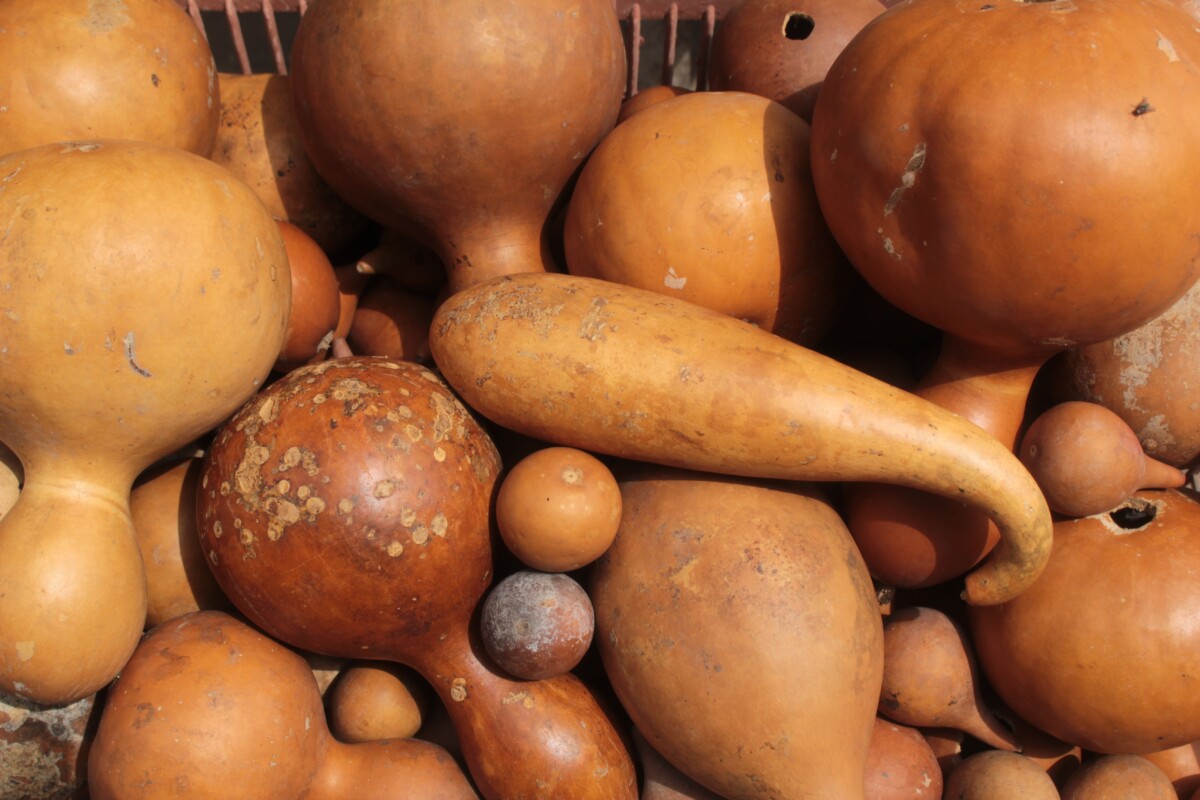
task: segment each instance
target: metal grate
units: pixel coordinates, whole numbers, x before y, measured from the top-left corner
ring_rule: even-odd
[[[678,85],[688,88],[704,88],[708,52],[718,19],[734,0],[719,2],[681,2],[613,0],[625,34],[629,72],[628,97],[651,84]],[[287,75],[289,48],[299,19],[307,10],[309,0],[176,0],[190,15],[212,48],[222,71],[243,73],[268,72]]]

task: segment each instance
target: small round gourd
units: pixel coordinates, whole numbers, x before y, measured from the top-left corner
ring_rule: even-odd
[[[63,703],[91,694],[110,681],[134,649],[146,618],[146,581],[128,507],[132,482],[145,468],[212,429],[257,390],[270,371],[282,342],[290,300],[289,267],[277,224],[247,186],[214,162],[179,149],[139,142],[110,140],[48,145],[0,157],[0,219],[6,219],[0,285],[0,436],[21,460],[26,478],[19,498],[0,526],[0,689],[44,704]]]
[[[572,577],[563,574],[522,570],[509,575],[493,587],[482,604],[480,624],[482,641],[488,653],[501,668],[518,678],[535,680],[565,673],[577,666],[591,645],[594,631],[594,611],[587,593]]]
[[[616,479],[604,462],[587,452],[576,448],[557,446],[537,450],[518,461],[503,478],[496,500],[496,519],[499,532],[508,549],[529,567],[549,572],[565,572],[580,568],[602,555],[615,538],[621,517],[621,495]]]

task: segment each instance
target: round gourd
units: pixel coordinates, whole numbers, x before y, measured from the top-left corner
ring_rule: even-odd
[[[585,451],[569,447],[543,447],[529,454],[517,462],[502,479],[496,501],[495,514],[499,533],[509,550],[528,566],[550,572],[565,572],[581,568],[599,557],[611,544],[619,526],[621,514],[621,495],[616,479],[605,463]]]
[[[108,138],[143,140],[208,156],[213,150],[220,111],[216,65],[206,39],[179,3],[159,0],[0,0],[0,154],[65,140]]]
[[[885,7],[879,0],[742,0],[732,4],[714,32],[707,72],[710,90],[753,92],[781,103],[810,123],[813,109],[826,73],[841,50],[860,29],[884,11]]]
[[[145,577],[130,518],[129,495],[133,480],[151,464],[209,431],[257,390],[269,372],[283,340],[290,300],[289,267],[277,224],[251,190],[214,162],[179,149],[138,142],[112,140],[48,145],[0,157],[0,219],[6,219],[0,281],[0,436],[21,460],[26,478],[19,498],[0,525],[0,688],[42,703],[62,703],[94,692],[110,681],[133,650],[147,612]]]
[[[1056,522],[1052,555],[1044,572],[1026,594],[994,609],[970,608],[970,628],[980,666],[996,694],[1024,720],[1059,739],[1099,754],[1144,753],[1180,745],[1200,739],[1200,698],[1194,690],[1200,636],[1197,618],[1200,596],[1194,576],[1200,569],[1200,544],[1194,534],[1200,521],[1200,501],[1187,490],[1140,491],[1114,512]]]
[[[692,92],[651,105],[618,126],[598,145],[581,172],[568,205],[563,235],[568,272],[651,290],[716,310],[803,344],[815,344],[832,328],[838,275],[846,265],[822,218],[809,169],[809,124],[775,101],[745,92]]]

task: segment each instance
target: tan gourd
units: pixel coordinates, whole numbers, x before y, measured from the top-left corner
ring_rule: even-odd
[[[464,774],[445,749],[409,738],[346,745],[331,737],[314,676],[304,658],[235,618],[218,611],[198,611],[156,628],[145,637],[109,691],[89,756],[88,781],[91,800],[162,799],[214,800],[235,796],[242,800],[341,800],[349,797],[378,800],[402,797],[442,800],[477,798]]]
[[[1038,482],[1052,511],[1068,516],[1081,517],[1111,511],[1140,489],[1175,488],[1183,486],[1188,478],[1185,472],[1148,456],[1134,432],[1118,414],[1099,404],[1080,401],[1068,401],[1051,406],[1037,416],[1022,437],[1018,456]]]
[[[133,650],[146,618],[145,577],[130,518],[129,495],[134,478],[151,464],[210,430],[262,385],[282,342],[290,296],[289,268],[277,225],[251,191],[222,167],[185,151],[143,143],[107,141],[45,146],[0,158],[0,219],[5,219],[5,261],[0,325],[0,435],[21,460],[26,478],[19,499],[0,525],[0,688],[42,703],[62,703],[91,694],[110,681]]]
[[[966,632],[952,618],[933,608],[911,606],[893,611],[884,622],[885,667],[879,701],[879,714],[903,724],[916,727],[948,727],[961,730],[993,748],[1008,750],[1019,749],[1010,730],[1004,727],[987,705],[974,653]]]
[[[918,729],[877,717],[869,744],[865,772],[866,800],[922,800],[941,797],[943,777],[937,757],[929,743]]]
[[[882,631],[872,583],[842,521],[815,487],[798,484],[786,486],[662,467],[622,477],[624,513],[615,542],[593,567],[590,589],[596,614],[596,643],[612,687],[636,727],[656,751],[696,782],[731,800],[767,797],[863,799],[865,766],[883,667]]]
[[[626,59],[619,19],[610,0],[584,0],[565,6],[557,0],[508,0],[483,4],[470,0],[444,0],[435,4],[366,0],[316,4],[303,16],[292,47],[291,87],[295,112],[305,150],[317,170],[339,195],[387,228],[412,236],[433,249],[445,267],[452,291],[496,275],[556,267],[546,230],[571,178],[595,145],[615,124],[625,85]]]
[[[1069,778],[1062,789],[1062,800],[1125,800],[1135,798],[1139,800],[1176,800],[1180,797],[1168,776],[1156,765],[1139,755],[1123,754],[1101,756],[1088,761]]]
[[[473,613],[492,580],[494,531],[490,511],[501,463],[490,437],[436,374],[418,364],[387,359],[350,357],[298,368],[267,387],[221,427],[208,451],[197,504],[200,541],[221,586],[241,611],[267,632],[296,647],[342,657],[382,659],[411,665],[429,682],[453,719],[465,758],[480,793],[491,800],[569,797],[628,800],[636,789],[632,758],[591,691],[571,673],[533,682],[505,677],[479,644]]]
[[[432,691],[426,682],[411,668],[389,662],[353,662],[343,668],[325,695],[331,731],[339,740],[350,743],[395,738],[410,738],[418,733],[433,701]]]
[[[369,221],[332,191],[317,173],[303,149],[292,106],[289,76],[269,73],[251,74],[219,73],[220,119],[211,158],[228,169],[251,187],[275,217],[294,224],[310,236],[328,253],[338,254],[352,244],[368,227]]]
[[[207,42],[179,3],[154,0],[0,0],[0,155],[53,142],[105,138],[143,140],[208,156],[214,147],[220,108],[216,65]]]
[[[201,609],[231,610],[231,605],[214,579],[198,541],[195,515],[196,493],[201,467],[201,458],[197,456],[155,465],[141,473],[135,482],[130,495],[131,517],[147,579],[147,602],[146,627],[150,628],[173,618]]]
[[[966,757],[947,777],[944,783],[943,798],[957,800],[1013,800],[1018,797],[1024,800],[1060,800],[1060,795],[1052,780],[1038,764],[1018,753],[1001,750],[984,750]]]
[[[430,333],[431,350],[442,374],[472,408],[502,426],[540,440],[626,458],[721,473],[802,480],[891,481],[947,495],[977,506],[997,520],[1006,538],[991,560],[966,578],[967,598],[974,603],[998,603],[1017,595],[1035,580],[1049,554],[1051,519],[1038,487],[1010,450],[956,415],[800,346],[725,315],[649,291],[588,278],[546,273],[508,276],[452,296],[438,308]]]

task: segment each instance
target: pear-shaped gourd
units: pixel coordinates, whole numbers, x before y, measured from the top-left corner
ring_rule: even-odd
[[[626,69],[621,28],[611,0],[584,0],[567,5],[555,0],[424,0],[398,3],[391,0],[344,0],[315,4],[302,18],[292,51],[291,93],[305,151],[328,184],[351,204],[388,228],[411,233],[433,248],[446,267],[452,291],[496,274],[543,270],[554,264],[544,230],[570,179],[599,140],[614,126],[623,94]]]
[[[870,577],[842,521],[814,487],[797,484],[786,486],[659,467],[621,480],[624,512],[615,542],[595,564],[591,592],[596,615],[596,643],[616,695],[649,745],[686,775],[729,800],[761,797],[864,799],[864,772],[884,665],[882,626]]]
[[[134,479],[151,464],[207,432],[255,392],[269,372],[283,340],[290,299],[289,267],[277,224],[248,187],[213,162],[181,150],[143,143],[113,140],[49,145],[0,158],[0,219],[5,219],[0,261],[0,435],[22,461],[25,479],[21,495],[0,526],[0,688],[42,703],[62,703],[91,694],[110,681],[134,649],[146,615],[146,581],[131,522],[129,496]]]

